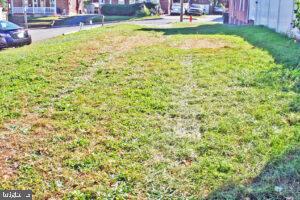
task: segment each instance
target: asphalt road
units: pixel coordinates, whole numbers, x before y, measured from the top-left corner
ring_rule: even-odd
[[[67,27],[48,28],[46,29],[30,29],[29,32],[31,34],[32,38],[32,42],[36,42],[59,36],[61,35],[68,34],[80,31],[81,30],[87,30],[92,28],[101,27],[101,25],[90,25],[80,28],[79,26]]]
[[[99,25],[87,25],[81,28],[78,26],[64,27],[60,27],[45,29],[30,29],[29,32],[31,34],[33,42],[36,42],[44,40],[62,35],[77,32],[81,30],[86,30],[94,28],[101,27],[101,25],[97,24]],[[121,22],[117,22],[118,23],[125,23],[136,24],[146,26],[166,27],[171,26],[172,23],[179,22],[179,16],[161,16],[161,18],[148,19],[131,21]],[[193,23],[197,23],[214,22],[221,23],[222,21],[222,17],[218,15],[207,15],[209,16],[195,17],[193,19]],[[111,23],[107,22],[109,23],[105,23],[105,26],[117,23],[115,22]],[[185,16],[184,21],[189,21],[189,17]]]

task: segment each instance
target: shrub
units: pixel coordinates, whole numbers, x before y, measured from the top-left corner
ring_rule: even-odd
[[[144,5],[142,9],[137,11],[136,14],[136,16],[141,17],[147,16],[151,15],[151,13],[149,9]]]
[[[296,7],[295,14],[296,18],[294,23],[296,27],[300,29],[300,0],[296,0]]]
[[[140,3],[138,4],[123,5],[117,4],[106,4],[102,6],[101,10],[102,14],[107,15],[111,15],[128,16],[133,16],[135,15],[144,16],[151,13],[150,12],[147,8],[146,10],[144,3]]]
[[[149,8],[150,13],[153,14],[159,14],[160,12],[160,10],[159,5],[151,2],[146,2],[145,5],[148,10]]]
[[[7,1],[5,0],[0,0],[0,6],[2,6],[5,10],[7,7]]]

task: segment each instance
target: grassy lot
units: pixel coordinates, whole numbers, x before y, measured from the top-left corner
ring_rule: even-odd
[[[31,28],[46,28],[51,27],[51,26],[53,23],[53,21],[57,21],[61,20],[61,18],[57,16],[50,16],[46,17],[29,17],[28,20],[28,27]]]
[[[134,20],[139,20],[152,19],[156,19],[161,17],[156,15],[155,15],[153,16],[140,17],[134,16],[105,16],[105,22],[115,22],[119,21]],[[102,22],[102,17],[98,17],[98,16],[92,19],[94,23],[101,22]]]
[[[152,29],[129,25],[121,25],[86,31],[53,39],[22,48],[0,52],[1,75],[0,110],[1,131],[0,141],[0,188],[11,189],[32,189],[36,199],[54,198],[59,199],[160,199],[244,199],[283,199],[289,197],[300,198],[300,156],[299,152],[300,134],[299,59],[300,47],[291,40],[261,27],[232,27],[220,25],[182,26],[171,29]]]
[[[157,15],[153,16],[140,17],[134,16],[105,16],[104,21],[105,22],[116,22],[132,20],[139,20],[152,19],[159,18],[159,16],[155,16]],[[102,16],[96,15],[91,15],[90,17],[85,19],[86,20],[82,22],[89,25],[90,21],[91,19],[93,23],[102,23]],[[65,17],[67,18],[62,18],[55,23],[55,26],[61,26],[68,25],[70,20],[71,21],[72,21],[74,17]],[[77,17],[79,16],[74,16]]]
[[[79,16],[64,17],[52,16],[50,17],[29,17],[28,20],[28,24],[29,28],[48,28],[52,26],[52,25],[57,26],[65,26],[70,24],[68,23],[74,19],[74,17],[78,17]],[[159,16],[148,16],[144,17],[130,16],[105,16],[105,22],[116,22],[130,20],[135,20],[148,19],[159,18]],[[91,19],[94,23],[101,23],[103,18],[98,15],[90,15],[92,16],[88,17],[82,23],[89,24]],[[54,25],[53,21],[55,21]],[[80,25],[78,24],[77,24],[75,25]]]
[[[123,21],[127,20],[136,19],[136,17],[134,16],[105,16],[105,21],[108,22],[119,21]],[[97,16],[93,18],[92,17],[92,21],[95,23],[100,22],[102,22],[102,17],[98,16]]]

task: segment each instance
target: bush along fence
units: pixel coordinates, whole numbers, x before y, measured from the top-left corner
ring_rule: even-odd
[[[295,5],[296,6],[295,11],[294,29],[294,33],[295,37],[299,42],[300,40],[300,0],[296,0]]]
[[[101,9],[101,13],[104,15],[113,16],[113,15],[126,16],[137,16],[141,17],[150,15],[151,13],[144,3],[138,3],[136,4],[114,4],[107,4],[103,5]]]

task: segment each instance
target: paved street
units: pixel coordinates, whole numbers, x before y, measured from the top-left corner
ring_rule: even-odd
[[[29,30],[30,35],[31,34],[33,42],[44,40],[62,35],[80,31],[81,30],[86,30],[97,27],[99,27],[102,25],[88,25],[90,26],[85,26],[81,29],[79,26],[67,27],[50,28],[46,29],[33,29]]]
[[[29,31],[32,36],[33,42],[41,41],[61,35],[80,31],[81,30],[85,30],[91,29],[93,28],[100,27],[102,26],[98,24],[96,25],[89,25],[85,26],[81,29],[80,28],[79,26],[65,27],[61,27],[45,29],[33,29],[29,30]],[[142,25],[147,26],[153,26],[164,27],[171,26],[171,24],[179,21],[179,16],[161,16],[161,18],[151,19],[147,19],[122,22],[117,22],[118,23],[126,23]],[[222,21],[222,17],[218,15],[207,15],[209,16],[195,17],[193,19],[193,23],[218,22],[221,23]],[[116,24],[116,22],[111,22],[109,22],[104,25],[107,25]],[[188,16],[185,16],[184,21],[189,21],[189,20]]]

